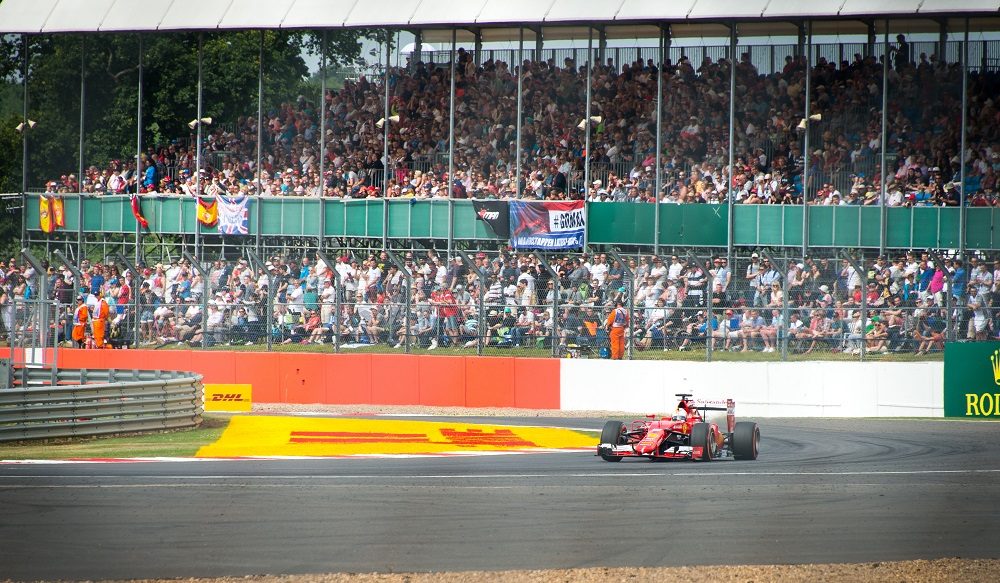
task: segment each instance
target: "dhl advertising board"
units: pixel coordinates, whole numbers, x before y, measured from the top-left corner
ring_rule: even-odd
[[[1000,342],[970,342],[968,343],[946,343],[944,369],[944,417],[979,418],[990,418],[1000,420]]]
[[[204,384],[204,407],[206,411],[250,412],[252,405],[251,384],[209,384]]]

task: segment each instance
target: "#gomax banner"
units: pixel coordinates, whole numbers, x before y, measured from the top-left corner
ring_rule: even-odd
[[[511,246],[516,249],[547,249],[558,250],[582,248],[586,226],[586,209],[584,201],[548,202],[510,201],[510,214]]]

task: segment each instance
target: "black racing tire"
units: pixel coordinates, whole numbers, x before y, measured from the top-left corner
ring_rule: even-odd
[[[691,426],[690,439],[690,444],[692,447],[697,446],[702,446],[703,448],[701,457],[693,458],[698,461],[712,461],[713,457],[713,452],[715,448],[711,438],[713,438],[711,425],[708,423],[696,423]]]
[[[736,422],[732,438],[732,449],[735,460],[757,460],[759,449],[760,431],[758,425],[753,422]]]
[[[602,430],[600,443],[603,444],[621,445],[625,443],[624,437],[625,425],[620,421],[612,420],[606,422]],[[606,461],[611,462],[620,462],[622,458],[621,456],[602,455],[600,457]]]

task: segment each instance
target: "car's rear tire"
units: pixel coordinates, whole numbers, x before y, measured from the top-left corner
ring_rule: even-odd
[[[690,441],[692,447],[702,446],[702,453],[700,457],[694,458],[699,461],[712,461],[713,457],[714,445],[714,437],[710,423],[696,423],[691,426]]]
[[[601,434],[601,444],[605,444],[620,445],[624,444],[624,439],[625,425],[620,421],[611,420],[606,422]],[[606,461],[611,462],[621,462],[622,456],[614,456],[601,454],[600,457]]]
[[[735,460],[757,460],[759,449],[760,431],[758,425],[753,422],[736,422],[732,438],[732,449]]]

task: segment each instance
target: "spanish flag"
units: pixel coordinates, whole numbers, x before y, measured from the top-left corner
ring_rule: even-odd
[[[148,221],[144,217],[141,210],[140,200],[138,194],[131,194],[130,198],[131,210],[136,220],[141,228],[148,228],[149,226]]]
[[[50,198],[44,194],[39,197],[39,221],[41,230],[46,233],[50,233],[54,231],[55,227],[55,223],[52,211],[52,202]]]
[[[50,205],[55,227],[60,228],[65,227],[65,215],[63,198],[59,196],[53,196]]]
[[[218,220],[218,205],[216,197],[204,198],[198,197],[197,214],[197,220],[203,225],[210,227],[214,226]]]

